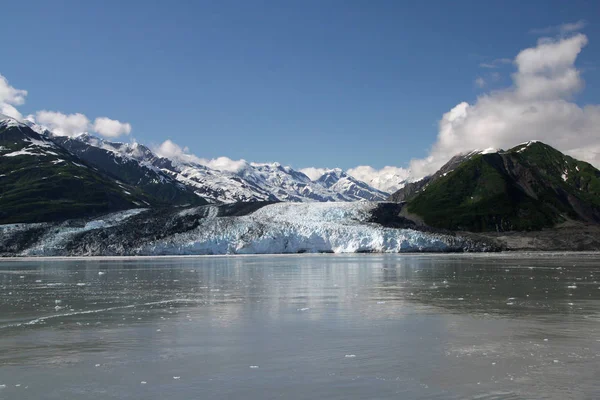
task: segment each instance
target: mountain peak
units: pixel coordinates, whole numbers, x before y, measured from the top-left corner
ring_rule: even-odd
[[[21,121],[17,119],[4,114],[0,114],[0,125],[4,126],[5,127],[28,127],[28,125]]]

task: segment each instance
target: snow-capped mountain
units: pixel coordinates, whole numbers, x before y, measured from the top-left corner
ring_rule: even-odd
[[[0,223],[54,221],[100,214],[113,211],[156,205],[152,197],[135,185],[129,185],[103,173],[55,142],[31,129],[29,125],[5,116],[0,116]]]
[[[157,202],[167,205],[199,205],[207,203],[204,199],[195,193],[193,189],[183,184],[153,165],[151,161],[156,157],[148,148],[137,143],[128,144],[108,142],[85,133],[73,138],[62,136],[53,136],[53,141],[96,168],[126,184],[134,185],[153,197]]]
[[[385,192],[381,191],[372,187],[366,183],[355,178],[349,175],[340,169],[336,168],[327,171],[319,178],[315,181],[319,184],[327,188],[343,195],[347,198],[355,200],[384,201],[389,195]]]
[[[298,202],[315,201],[319,202],[340,201],[345,202],[363,200],[375,201],[384,200],[389,194],[376,189],[338,169],[330,170],[318,179],[312,180],[305,174],[290,167],[275,163],[249,163],[242,160],[238,169],[234,171],[214,169],[202,164],[200,159],[191,155],[168,158],[160,156],[144,145],[137,143],[124,143],[109,141],[84,133],[74,137],[60,136],[54,134],[46,128],[29,121],[20,122],[6,117],[1,119],[26,126],[52,143],[64,148],[90,165],[126,184],[135,185],[160,202],[173,205],[196,204],[203,199],[217,203],[230,203],[240,201],[271,201]]]
[[[172,179],[193,190],[197,195],[210,201],[227,203],[239,201],[291,201],[295,202],[316,201],[322,202],[334,201],[383,200],[389,195],[341,172],[331,175],[329,179],[313,181],[303,173],[277,163],[245,163],[236,171],[216,170],[201,164],[193,157],[169,159],[156,154],[147,147],[138,143],[122,143],[107,141],[87,134],[83,134],[72,138],[57,137],[55,140],[76,152],[79,156],[92,162],[91,155],[99,152],[95,148],[114,155],[115,160],[107,160],[108,164],[113,170],[115,166],[135,162],[159,175],[163,179]]]

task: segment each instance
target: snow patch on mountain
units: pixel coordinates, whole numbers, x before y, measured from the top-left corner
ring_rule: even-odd
[[[363,200],[374,201],[382,201],[389,197],[389,193],[378,190],[363,182],[349,175],[345,172],[338,168],[335,169],[327,170],[315,181],[319,184],[335,192],[342,194],[343,196],[351,201]]]

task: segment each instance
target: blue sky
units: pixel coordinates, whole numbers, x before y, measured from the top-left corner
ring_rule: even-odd
[[[533,34],[531,30],[584,20],[588,23],[582,30],[589,42],[576,61],[588,88],[574,97],[576,104],[598,103],[600,89],[600,3],[596,1],[309,1],[101,1],[9,2],[3,5],[0,35],[5,39],[0,64],[0,72],[13,87],[29,91],[25,103],[17,107],[25,115],[42,109],[71,113],[82,113],[91,118],[105,116],[132,124],[131,137],[148,144],[158,144],[168,138],[201,157],[211,158],[221,156],[252,161],[277,161],[297,168],[310,166],[350,168],[361,164],[380,168],[386,165],[406,166],[411,159],[426,157],[438,134],[438,123],[442,116],[462,101],[474,103],[478,95],[511,85],[512,64],[502,64],[492,70],[479,65],[501,58],[513,58],[523,49],[534,46],[541,33]],[[479,76],[487,82],[482,89],[474,82]]]

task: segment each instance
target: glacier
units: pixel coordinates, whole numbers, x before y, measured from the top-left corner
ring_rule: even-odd
[[[174,235],[165,240],[152,242],[140,249],[140,254],[167,254],[171,255],[194,254],[240,254],[309,253],[327,252],[338,253],[377,252],[448,251],[455,247],[456,242],[440,235],[425,233],[410,229],[393,229],[367,223],[373,203],[361,202],[355,203],[280,203],[266,206],[248,216],[238,217],[212,218],[192,231]]]
[[[370,202],[331,202],[327,203],[239,203],[235,205],[212,205],[189,208],[172,208],[165,210],[139,209],[110,214],[103,217],[84,221],[68,221],[56,224],[25,224],[0,226],[0,254],[24,256],[114,256],[264,254],[299,253],[345,253],[378,252],[383,253],[481,251],[492,250],[489,246],[458,235],[419,231],[414,229],[387,227],[373,221],[374,211],[384,203]],[[20,236],[28,239],[18,248],[14,244]],[[11,251],[7,250],[7,243],[12,243]],[[25,234],[30,229],[30,235]]]

